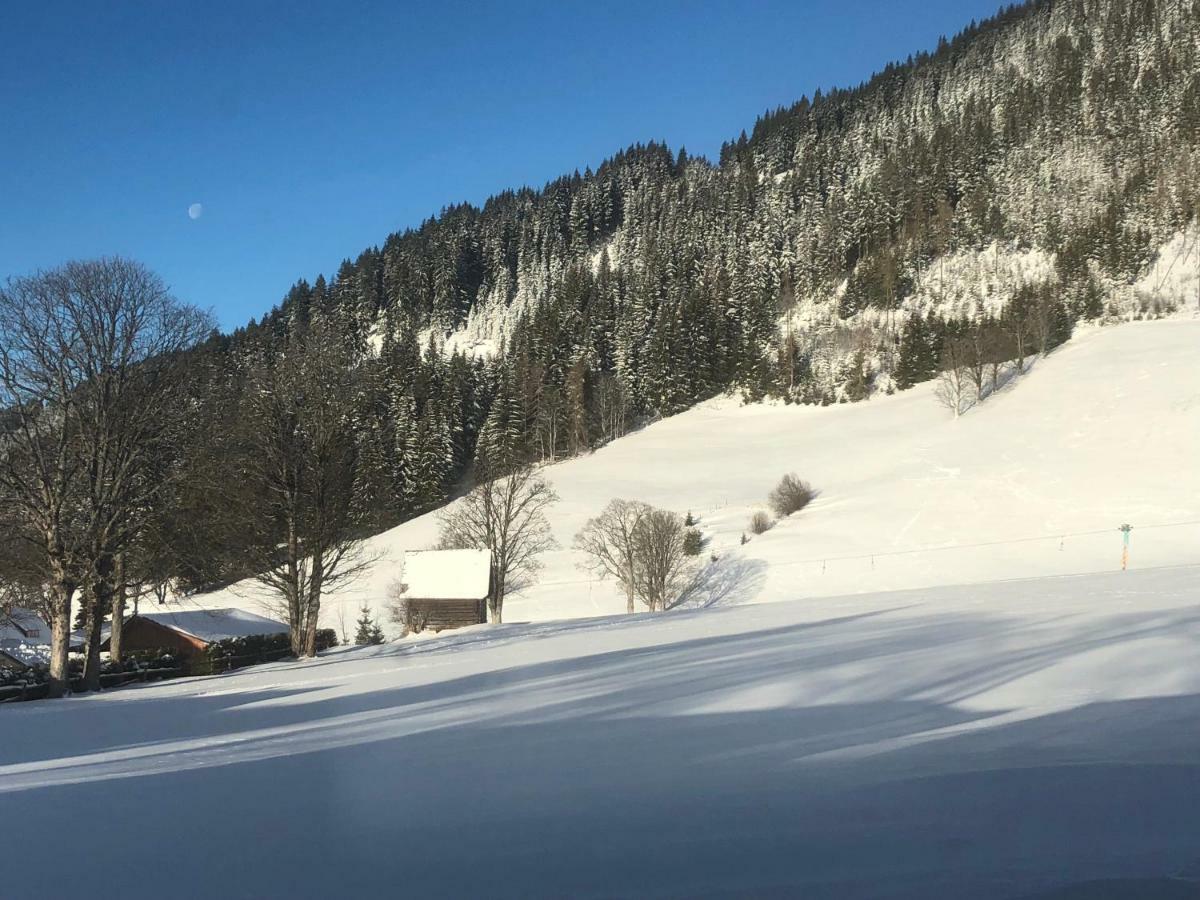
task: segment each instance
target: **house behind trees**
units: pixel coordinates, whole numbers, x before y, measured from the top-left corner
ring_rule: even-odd
[[[202,653],[211,644],[232,638],[253,637],[288,633],[288,626],[281,622],[238,609],[223,609],[141,613],[128,618],[124,623],[122,641],[124,651],[166,650],[183,659],[190,659]],[[108,649],[106,640],[102,649]]]
[[[0,668],[23,670],[28,668],[49,666],[49,627],[39,614],[29,609],[15,607],[8,615],[0,614]]]

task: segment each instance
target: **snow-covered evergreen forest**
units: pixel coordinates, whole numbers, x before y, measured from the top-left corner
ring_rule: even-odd
[[[808,98],[763,116],[711,161],[656,143],[630,147],[598,165],[545,185],[500,193],[481,207],[457,206],[344,262],[333,276],[298,282],[273,312],[206,347],[213,368],[240,373],[254,359],[303,345],[315,322],[344,338],[356,360],[361,479],[381,525],[442,502],[469,468],[480,442],[514,446],[532,458],[549,460],[586,451],[642,421],[676,412],[725,390],[823,404],[926,381],[939,367],[946,337],[992,316],[1050,320],[1042,343],[1065,339],[1075,319],[1161,312],[1128,288],[1162,245],[1187,226],[1200,208],[1200,4],[1192,0],[1039,0],[1016,6],[925,53],[889,66],[863,86]],[[223,373],[213,380],[238,389]]]

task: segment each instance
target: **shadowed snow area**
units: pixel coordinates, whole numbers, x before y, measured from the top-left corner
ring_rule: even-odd
[[[0,807],[20,828],[21,866],[6,867],[0,896],[57,896],[65,886],[54,841],[36,839],[79,821],[100,826],[71,847],[72,872],[112,872],[113,860],[137,860],[140,878],[119,877],[122,897],[220,896],[1016,898],[1194,897],[1200,858],[1200,567],[1179,566],[1112,574],[1038,579],[545,624],[484,626],[421,641],[331,652],[318,659],[0,710]]]

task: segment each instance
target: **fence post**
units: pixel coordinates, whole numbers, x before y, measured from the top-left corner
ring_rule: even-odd
[[[1129,524],[1123,524],[1119,529],[1123,534],[1123,542],[1121,566],[1122,571],[1127,570],[1130,541],[1130,534],[1133,527]]]

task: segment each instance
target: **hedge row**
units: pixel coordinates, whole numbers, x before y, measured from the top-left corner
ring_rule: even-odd
[[[178,658],[163,650],[148,650],[125,653],[122,663],[107,661],[101,663],[101,677],[126,673],[139,673],[152,670],[177,668],[181,665]],[[36,666],[25,670],[0,669],[0,687],[25,685],[30,686],[43,684],[48,681],[49,673],[45,667]],[[83,661],[78,658],[71,658],[68,664],[68,676],[73,680],[83,677]]]
[[[288,634],[241,636],[211,643],[188,663],[166,650],[126,651],[121,663],[103,662],[101,668],[102,683],[114,684],[134,680],[153,672],[168,672],[174,670],[179,674],[208,675],[259,663],[274,661],[292,655]],[[0,669],[0,688],[30,689],[46,685],[49,671],[41,666],[23,670]],[[339,645],[334,629],[322,629],[317,631],[316,642],[318,653]],[[83,661],[73,657],[69,663],[69,676],[73,682],[82,678]]]
[[[274,661],[291,655],[290,635],[283,633],[268,635],[254,635],[227,639],[211,643],[191,660],[191,674],[200,675],[217,673],[254,664]],[[316,648],[319,653],[338,644],[336,633],[333,629],[319,629],[316,635]]]

